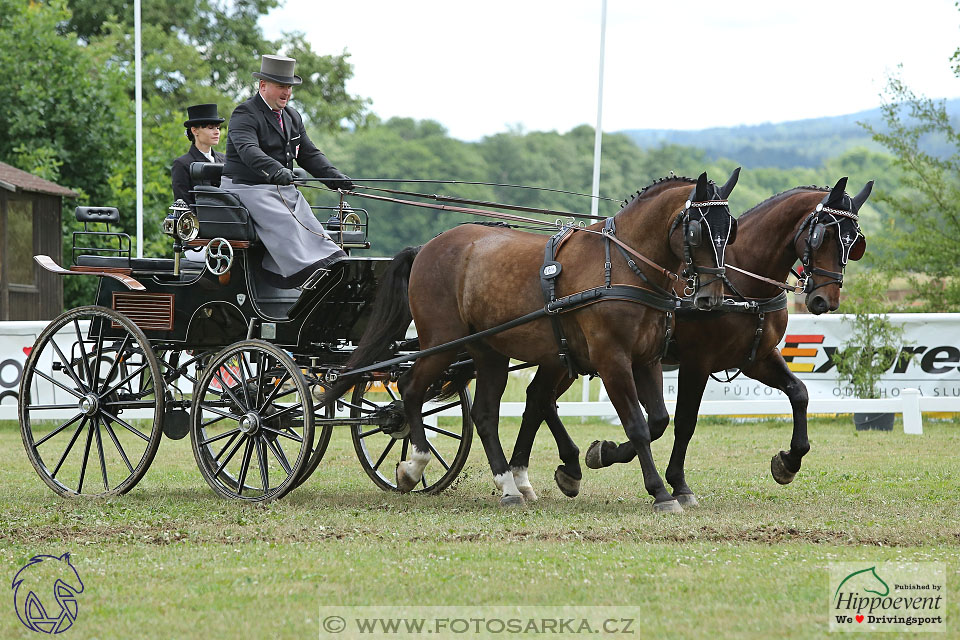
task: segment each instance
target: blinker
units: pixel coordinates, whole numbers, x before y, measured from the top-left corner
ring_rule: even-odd
[[[702,231],[701,222],[694,220],[688,222],[686,234],[687,243],[692,247],[696,247],[700,246],[702,239]]]
[[[821,223],[814,225],[810,235],[809,242],[812,249],[818,249],[822,244],[825,231],[825,225]]]

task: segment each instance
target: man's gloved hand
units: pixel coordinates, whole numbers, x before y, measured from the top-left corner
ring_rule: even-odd
[[[294,174],[292,170],[282,166],[270,179],[270,184],[281,185],[289,185],[293,183],[294,178]]]
[[[352,191],[355,187],[354,183],[344,174],[340,173],[335,177],[331,178],[324,181],[324,184],[331,189],[339,189],[347,191]]]

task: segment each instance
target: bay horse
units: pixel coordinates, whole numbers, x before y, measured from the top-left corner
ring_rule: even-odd
[[[770,280],[784,282],[798,259],[802,263],[806,308],[815,315],[837,310],[847,260],[860,260],[866,248],[866,239],[858,223],[858,212],[871,193],[873,180],[852,198],[844,192],[847,180],[844,176],[832,189],[800,187],[775,195],[739,217],[740,242],[730,249],[726,283],[731,293],[728,300],[741,302],[773,300],[781,287]],[[807,433],[807,389],[788,367],[777,346],[786,331],[788,314],[784,303],[783,308],[759,313],[721,311],[690,311],[678,313],[675,340],[663,362],[680,364],[675,418],[675,442],[665,476],[681,505],[696,506],[697,500],[684,477],[685,455],[697,422],[698,412],[708,377],[714,372],[736,369],[767,386],[781,390],[788,397],[793,411],[793,431],[789,451],[781,451],[771,459],[771,474],[779,484],[789,484],[800,469],[802,458],[810,449]],[[634,457],[629,445],[596,441],[589,447],[584,461],[592,469],[630,461]],[[664,433],[658,429],[650,435],[654,440]],[[733,267],[764,277],[766,282]]]
[[[405,331],[412,313],[422,350],[488,330],[545,307],[544,278],[551,277],[558,299],[605,289],[640,292],[648,298],[645,303],[626,294],[593,299],[569,312],[556,314],[563,347],[551,318],[541,318],[466,344],[476,368],[476,388],[472,415],[504,506],[519,505],[525,500],[508,465],[498,437],[499,408],[511,358],[538,365],[540,374],[554,390],[571,369],[595,372],[603,379],[629,439],[640,458],[645,489],[654,499],[654,511],[683,511],[678,502],[666,489],[650,454],[650,428],[640,409],[640,401],[657,420],[668,418],[660,389],[660,359],[673,324],[670,310],[652,307],[648,297],[659,291],[673,310],[676,298],[668,293],[677,277],[673,272],[685,263],[696,304],[705,308],[722,301],[724,255],[728,244],[736,238],[737,228],[726,201],[738,179],[739,167],[721,188],[708,180],[705,172],[697,179],[665,177],[639,192],[613,217],[585,228],[571,227],[562,243],[557,242],[555,260],[545,262],[545,236],[510,228],[465,224],[444,232],[420,248],[408,248],[397,255],[381,282],[367,330],[347,365],[349,369],[373,364],[387,343]],[[398,381],[412,445],[409,459],[397,464],[397,487],[406,493],[416,487],[431,456],[421,416],[423,402],[458,354],[454,349],[420,357]],[[349,371],[326,395],[337,396],[350,381]],[[579,483],[579,464],[576,477],[557,479]],[[557,355],[566,349],[567,363]]]

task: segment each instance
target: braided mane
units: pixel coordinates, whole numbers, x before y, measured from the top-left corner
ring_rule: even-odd
[[[830,192],[831,187],[822,187],[813,185],[795,187],[779,193],[770,197],[741,214],[738,218],[738,221],[753,213],[758,209],[771,202],[778,199],[790,197],[798,192],[805,191],[813,191],[826,193]]]
[[[671,187],[678,182],[694,185],[698,182],[694,179],[682,176],[671,175],[663,178],[659,178],[649,185],[637,191],[622,201],[622,206],[625,207],[633,201],[643,197],[653,195],[653,191],[657,191],[659,187],[669,184]],[[711,179],[709,184],[715,184]]]

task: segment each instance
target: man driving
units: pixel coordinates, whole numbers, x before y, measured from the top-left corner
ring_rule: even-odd
[[[293,87],[302,84],[302,79],[294,74],[296,59],[275,55],[262,55],[260,71],[252,74],[259,80],[258,92],[251,98],[237,106],[229,120],[225,160],[221,188],[235,193],[250,212],[258,235],[267,251],[262,265],[273,285],[287,288],[299,286],[319,269],[326,268],[346,255],[329,237],[296,187],[292,185],[294,161],[331,189],[351,190],[354,186],[348,177],[333,166],[308,137],[300,114],[288,105]]]

